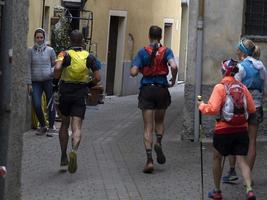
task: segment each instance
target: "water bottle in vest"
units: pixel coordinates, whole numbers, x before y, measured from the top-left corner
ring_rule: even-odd
[[[235,80],[236,81],[234,81],[230,83],[221,83],[224,85],[226,92],[226,97],[224,105],[222,108],[221,113],[221,119],[232,125],[241,125],[247,122],[248,117],[247,106],[247,101],[245,96],[243,87],[244,87],[240,82]]]

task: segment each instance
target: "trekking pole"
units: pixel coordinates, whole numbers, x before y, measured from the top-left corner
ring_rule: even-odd
[[[51,112],[53,110],[54,106],[54,92],[53,94],[49,100],[46,108],[47,108],[47,111],[48,109],[51,104]]]
[[[223,171],[225,163],[225,158],[227,157],[223,156],[223,159],[221,169],[221,173],[223,173]]]
[[[201,110],[200,112],[199,110],[199,130],[200,136],[199,134],[200,146],[201,166],[201,200],[204,200],[204,185],[203,170],[203,149],[202,145],[203,146],[202,142],[203,136],[202,119]],[[196,98],[198,98],[198,101],[202,101],[202,97],[200,95]]]

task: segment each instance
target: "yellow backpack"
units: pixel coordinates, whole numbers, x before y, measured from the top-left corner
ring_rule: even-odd
[[[90,54],[86,51],[80,51],[68,50],[67,52],[71,58],[71,64],[67,67],[63,69],[61,78],[63,81],[77,83],[88,83],[92,77],[93,74],[91,70],[86,66],[87,58],[89,55]]]

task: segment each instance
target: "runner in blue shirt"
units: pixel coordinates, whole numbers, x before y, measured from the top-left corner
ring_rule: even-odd
[[[133,61],[131,69],[131,76],[137,76],[139,72],[143,75],[140,86],[139,100],[138,107],[142,110],[144,125],[144,141],[147,157],[147,161],[143,170],[144,173],[152,173],[154,169],[152,154],[153,138],[153,131],[155,131],[157,139],[154,147],[157,157],[157,162],[160,164],[167,162],[162,150],[161,142],[164,132],[164,125],[165,111],[172,101],[167,87],[171,87],[175,84],[177,75],[177,65],[174,59],[172,50],[161,45],[160,41],[162,37],[162,29],[157,26],[151,26],[149,30],[149,36],[150,44],[147,46],[139,50]],[[170,65],[172,77],[171,84],[168,83],[167,76],[169,72],[169,67]]]

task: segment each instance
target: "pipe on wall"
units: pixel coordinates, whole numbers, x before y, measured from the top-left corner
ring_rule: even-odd
[[[46,0],[43,0],[42,9],[42,22],[41,27],[44,28],[44,22],[45,12],[45,8]]]
[[[205,0],[199,0],[198,20],[197,23],[197,49],[196,58],[195,77],[195,93],[194,97],[195,101],[194,123],[194,140],[195,142],[199,141],[199,125],[200,121],[199,112],[197,101],[197,96],[202,94],[202,73],[203,53],[203,38],[204,20],[204,16]]]

